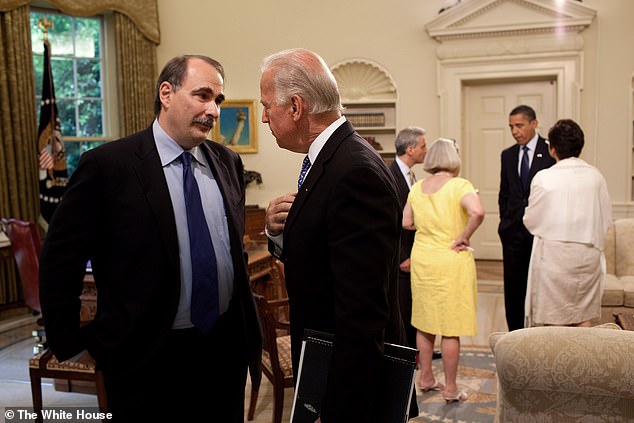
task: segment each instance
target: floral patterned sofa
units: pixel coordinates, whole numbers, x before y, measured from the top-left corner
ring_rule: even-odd
[[[606,238],[604,254],[606,258],[607,275],[605,287],[602,299],[601,323],[614,322],[613,313],[624,312],[634,313],[634,218],[616,219],[609,229]]]
[[[634,421],[634,361],[631,356],[634,349],[634,331],[621,330],[614,322],[594,327],[536,327],[501,333],[490,334],[490,344],[495,357],[498,380],[498,392],[495,422],[551,422],[555,423],[578,422],[609,422],[614,423]]]

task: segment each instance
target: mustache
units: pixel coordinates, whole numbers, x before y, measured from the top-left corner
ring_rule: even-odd
[[[200,117],[202,118],[194,118],[192,122],[195,124],[200,124],[213,128],[215,120],[212,118],[204,118]]]

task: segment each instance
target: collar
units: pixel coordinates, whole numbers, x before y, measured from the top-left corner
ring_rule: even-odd
[[[526,144],[530,150],[531,152],[535,152],[537,143],[538,142],[539,134],[536,132],[533,138]]]
[[[582,159],[578,157],[568,157],[570,158],[562,159],[560,160],[553,165],[553,167],[561,168],[564,167],[582,167],[589,166],[589,164]]]
[[[315,161],[319,153],[325,144],[331,136],[346,120],[345,116],[342,116],[336,120],[332,123],[323,131],[319,134],[311,144],[309,148],[308,155],[312,165]]]
[[[156,145],[161,162],[163,168],[179,158],[181,154],[185,151],[178,143],[165,132],[156,119],[155,119],[152,126],[153,133]],[[197,146],[189,150],[188,150],[199,164],[199,165],[206,166],[207,164],[202,151],[199,146]]]
[[[403,160],[402,161],[398,155],[397,157],[396,155],[395,160],[399,168],[404,175],[407,175],[411,169]]]

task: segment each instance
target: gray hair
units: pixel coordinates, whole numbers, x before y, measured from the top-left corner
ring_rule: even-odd
[[[433,174],[442,171],[446,171],[452,173],[455,177],[459,174],[461,166],[461,160],[459,154],[459,149],[455,140],[446,138],[437,138],[428,149],[428,151],[423,163],[423,169],[427,172]]]
[[[270,55],[263,60],[261,67],[261,72],[271,69],[275,71],[272,79],[275,90],[277,105],[287,105],[293,95],[297,95],[309,104],[309,114],[316,114],[334,111],[342,112],[343,110],[336,80],[323,59],[314,52],[298,48],[286,50]]]
[[[422,128],[414,126],[410,126],[403,129],[399,132],[396,138],[395,143],[396,155],[399,156],[404,155],[410,146],[415,147],[418,143],[420,136],[426,135],[426,130]]]

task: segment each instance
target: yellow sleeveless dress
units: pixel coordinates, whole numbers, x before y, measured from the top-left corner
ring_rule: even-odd
[[[422,331],[433,334],[448,336],[472,336],[477,334],[476,306],[477,298],[477,283],[475,262],[472,252],[468,250],[457,252],[450,249],[452,243],[463,230],[468,220],[468,215],[459,202],[466,193],[475,192],[473,185],[466,179],[454,177],[433,194],[424,194],[421,189],[422,180],[413,185],[407,198],[414,211],[414,221],[416,228],[415,239],[411,254],[412,326]]]

